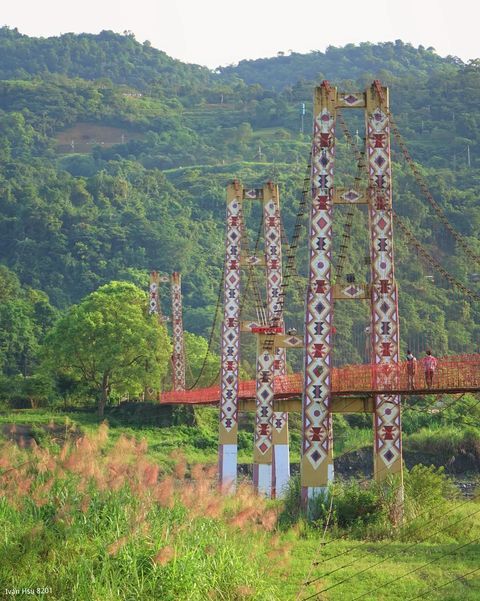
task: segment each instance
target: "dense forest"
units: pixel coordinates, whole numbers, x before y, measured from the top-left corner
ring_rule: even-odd
[[[313,88],[325,77],[346,90],[363,89],[379,76],[390,88],[392,112],[421,173],[446,216],[476,254],[480,254],[479,166],[480,162],[480,61],[473,60],[466,64],[454,57],[441,58],[433,50],[402,43],[364,44],[251,61],[213,71],[172,59],[146,42],[139,44],[131,33],[70,34],[39,40],[4,27],[0,31],[0,248],[2,290],[0,364],[4,377],[33,376],[40,360],[42,341],[55,319],[88,294],[112,280],[126,280],[146,289],[150,269],[183,273],[186,330],[208,338],[222,274],[225,186],[234,176],[253,186],[272,178],[280,184],[283,219],[287,235],[291,236],[309,154]],[[480,334],[480,306],[422,261],[415,248],[396,231],[397,276],[400,287],[401,332],[404,344],[431,345],[437,354],[478,349]],[[471,261],[439,221],[421,193],[398,147],[393,147],[396,210],[423,246],[464,285],[479,294],[480,266]],[[338,306],[337,360],[343,362],[365,360],[363,331],[368,322],[365,305]],[[345,273],[355,273],[359,282],[368,276],[364,258],[367,250],[366,213],[355,208]],[[305,272],[306,236],[303,228],[297,262],[298,277],[287,299],[287,321],[301,329]],[[339,135],[338,166],[340,181],[350,182],[356,168],[344,136]],[[355,137],[361,138],[363,126],[360,113],[344,115]],[[258,227],[258,206],[247,210],[251,246]],[[338,210],[340,239],[346,213]],[[245,354],[244,368],[250,371],[252,356]],[[293,368],[300,366],[300,357],[291,359]]]

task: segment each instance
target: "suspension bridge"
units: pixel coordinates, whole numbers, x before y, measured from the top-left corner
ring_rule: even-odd
[[[402,218],[393,210],[390,138],[392,131],[419,187],[434,213],[472,264],[480,265],[480,257],[453,227],[432,194],[412,158],[391,114],[388,89],[376,81],[363,92],[342,92],[325,81],[315,90],[313,134],[310,158],[291,240],[287,239],[281,219],[279,187],[270,181],[259,188],[248,188],[236,180],[227,186],[226,243],[224,270],[207,352],[200,373],[189,390],[185,390],[185,357],[181,319],[181,294],[179,274],[172,276],[172,326],[174,337],[173,390],[160,394],[161,404],[210,404],[219,406],[219,479],[223,491],[234,491],[237,474],[237,442],[240,411],[255,411],[254,458],[254,486],[259,493],[270,497],[282,495],[289,478],[288,412],[302,411],[301,485],[306,506],[327,487],[333,476],[332,413],[370,413],[373,417],[374,476],[379,482],[392,475],[402,480],[401,395],[453,394],[480,391],[480,353],[473,353],[439,358],[432,381],[425,378],[423,363],[419,361],[415,374],[406,362],[400,361],[400,336],[397,285],[394,270],[393,232],[394,223],[417,254],[418,258],[436,272],[469,302],[479,302],[480,294],[446,269],[419,241]],[[334,302],[359,301],[369,306],[370,320],[366,329],[370,361],[366,364],[334,366],[335,332],[333,312]],[[309,214],[304,330],[301,334],[285,327],[284,314],[287,291],[296,274],[297,253],[303,215]],[[366,207],[370,273],[367,281],[358,283],[355,274],[344,274],[355,208]],[[343,188],[335,184],[336,130],[339,124],[358,164],[352,186]],[[221,325],[221,366],[216,382],[206,387],[198,388],[211,347],[223,298],[223,319]],[[256,380],[240,380],[240,341],[243,334],[257,337]],[[342,111],[361,108],[365,116],[365,145],[360,149],[348,129]],[[244,206],[257,202],[262,206],[254,250],[248,247]],[[335,262],[332,258],[336,205],[348,206]],[[286,351],[300,348],[305,356],[303,373],[287,374]],[[160,314],[158,297],[159,279],[153,274],[150,289],[150,312]],[[256,310],[255,319],[244,319],[249,293]],[[264,241],[263,253],[258,249],[262,230]],[[263,274],[264,284],[259,284],[259,273]]]
[[[361,364],[332,369],[332,384],[331,395],[333,403],[339,407],[339,412],[348,413],[347,408],[352,407],[352,414],[358,405],[355,399],[369,399],[375,395],[386,393],[408,395],[475,393],[480,391],[480,354],[447,356],[439,359],[432,385],[427,385],[421,365],[410,382],[407,361],[391,366],[387,371],[383,366]],[[216,405],[220,402],[221,390],[219,385],[204,388],[166,392],[161,395],[161,402],[168,404],[211,404]],[[274,399],[285,407],[296,407],[296,403],[280,403],[284,401],[300,399],[303,391],[303,375],[302,373],[274,377]],[[249,401],[255,400],[256,392],[256,380],[239,380],[238,400],[243,403],[243,407],[255,408]]]

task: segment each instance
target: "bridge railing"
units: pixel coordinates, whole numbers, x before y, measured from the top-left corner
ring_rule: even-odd
[[[448,356],[439,359],[431,387],[427,385],[422,360],[417,361],[417,370],[413,378],[412,387],[407,373],[407,361],[394,365],[382,365],[364,364],[347,366],[332,369],[332,394],[337,395],[376,394],[394,394],[440,392],[464,392],[480,390],[480,354]],[[166,392],[161,395],[160,403],[179,403],[183,404],[212,403],[218,402],[220,397],[220,385],[186,391],[176,391]],[[296,373],[275,378],[275,397],[280,398],[288,398],[301,396],[303,385],[303,374]],[[239,382],[239,399],[255,398],[256,382],[253,380]]]
[[[427,385],[424,366],[420,359],[417,363],[417,368],[411,382],[408,375],[407,361],[392,365],[352,365],[334,369],[332,376],[332,391],[338,394],[374,392],[380,393],[397,392],[402,393],[414,391],[422,392],[431,391],[464,391],[480,389],[480,355],[460,355],[444,357],[438,360],[437,367],[434,372],[432,385]]]

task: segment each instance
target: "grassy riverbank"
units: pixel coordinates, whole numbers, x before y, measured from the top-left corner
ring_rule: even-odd
[[[320,508],[317,523],[309,526],[298,512],[297,494],[293,486],[286,501],[262,501],[244,484],[235,498],[219,497],[216,488],[215,468],[187,461],[182,452],[169,450],[168,461],[158,461],[156,451],[150,449],[146,436],[141,439],[80,417],[74,428],[71,421],[66,425],[67,440],[48,440],[25,449],[5,440],[0,446],[0,580],[2,597],[7,598],[6,590],[45,587],[49,592],[35,596],[40,599],[112,600],[117,599],[167,600],[278,600],[305,599],[318,592],[318,599],[353,600],[364,594],[365,599],[405,600],[455,578],[455,584],[430,593],[429,599],[475,600],[480,596],[478,573],[461,577],[478,567],[480,524],[480,502],[457,498],[448,480],[438,472],[418,467],[406,475],[405,523],[392,528],[390,518],[392,496],[366,484],[346,484],[333,489],[333,509]],[[32,423],[46,425],[41,413],[36,413]],[[10,422],[24,423],[24,415],[10,416]],[[81,420],[88,433],[80,436],[77,428]]]

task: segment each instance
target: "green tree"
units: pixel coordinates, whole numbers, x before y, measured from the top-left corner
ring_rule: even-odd
[[[35,326],[31,314],[31,307],[23,299],[6,301],[0,305],[0,367],[6,375],[14,375],[21,373],[25,377],[29,374],[32,360],[34,359],[38,351],[38,342],[35,332]]]
[[[164,327],[159,325],[156,319],[146,315],[147,295],[131,283],[123,282],[111,282],[92,293],[70,309],[55,325],[46,340],[47,360],[57,373],[68,372],[77,377],[97,393],[99,416],[103,416],[105,406],[112,390],[122,393],[140,394],[146,386],[158,386],[166,372],[171,352],[171,345]]]
[[[46,330],[51,327],[55,316],[55,311],[50,304],[47,296],[44,292],[31,288],[22,287],[17,276],[4,265],[0,265],[0,370],[4,375],[13,377],[20,374],[25,378],[31,375],[36,368],[38,355]]]

